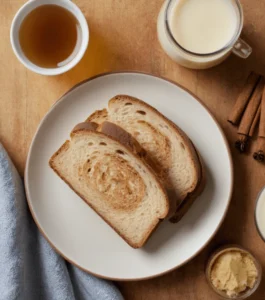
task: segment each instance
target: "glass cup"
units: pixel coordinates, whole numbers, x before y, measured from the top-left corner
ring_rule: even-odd
[[[169,20],[172,10],[177,5],[180,0],[167,0],[163,5],[160,11],[158,18],[157,24],[158,38],[161,45],[164,51],[175,61],[181,65],[188,68],[195,69],[204,69],[209,68],[215,66],[219,64],[223,61],[232,53],[242,58],[246,59],[252,52],[252,48],[244,41],[239,37],[242,31],[244,19],[243,15],[243,11],[239,0],[230,0],[234,7],[236,11],[238,18],[238,22],[237,29],[232,39],[225,45],[220,49],[214,52],[204,54],[192,52],[186,49],[180,45],[173,35],[170,27]]]
[[[263,240],[265,243],[265,224],[263,212],[265,212],[265,188],[264,186],[258,195],[256,202],[255,215],[255,221],[256,227],[260,236]]]

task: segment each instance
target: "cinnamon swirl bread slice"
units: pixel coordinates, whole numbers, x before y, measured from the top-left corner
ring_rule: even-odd
[[[109,100],[108,110],[97,111],[88,118],[88,121],[92,121],[99,124],[107,120],[121,127],[133,136],[146,152],[147,156],[147,163],[151,166],[166,189],[170,200],[170,219],[173,223],[179,221],[187,211],[194,201],[204,189],[205,181],[205,175],[203,165],[198,153],[190,140],[183,131],[154,108],[146,103],[133,97],[125,95],[119,95]]]
[[[71,134],[71,139],[65,142],[62,146],[51,158],[49,163],[52,169],[98,214],[132,247],[137,248],[142,247],[161,220],[167,216],[169,208],[168,200],[164,190],[151,169],[136,155],[127,147],[104,133],[95,131],[98,127],[94,124],[87,124],[87,126],[82,125],[75,128]]]

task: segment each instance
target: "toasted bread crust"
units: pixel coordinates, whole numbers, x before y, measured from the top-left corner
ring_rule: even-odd
[[[121,145],[119,146],[125,148],[130,153],[139,163],[144,164],[147,169],[149,170],[150,174],[156,182],[159,189],[164,196],[166,209],[164,210],[167,212],[151,224],[149,229],[143,237],[139,243],[134,243],[127,239],[118,229],[114,227],[94,208],[92,204],[87,201],[79,192],[74,189],[70,182],[67,181],[60,173],[57,169],[54,162],[55,158],[62,152],[67,150],[70,146],[70,141],[68,140],[53,154],[49,161],[49,165],[62,180],[82,199],[112,228],[117,233],[133,248],[138,248],[142,247],[161,221],[162,220],[167,217],[169,209],[169,201],[166,193],[163,187],[156,177],[152,169],[139,158],[138,155],[134,154],[129,147],[127,147],[119,142],[117,139],[111,137],[110,135],[106,137],[110,139]],[[82,128],[80,129],[76,129],[71,132],[71,136],[81,134],[85,132],[94,132],[96,131],[86,128]],[[103,133],[98,132],[96,133],[105,137],[107,136]]]
[[[196,151],[201,164],[201,174],[200,179],[197,186],[193,192],[187,195],[187,196],[181,203],[174,214],[170,219],[170,222],[175,223],[179,222],[182,218],[187,212],[193,204],[198,197],[200,196],[204,189],[206,184],[206,172],[204,164],[199,154],[196,150],[196,147],[195,150]]]
[[[86,122],[93,122],[99,124],[104,123],[102,122],[107,121],[108,112],[107,109],[103,108],[105,109],[95,111],[95,112],[90,115],[86,120]]]

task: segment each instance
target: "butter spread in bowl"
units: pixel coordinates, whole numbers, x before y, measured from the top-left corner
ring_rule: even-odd
[[[213,255],[209,261],[206,272],[209,283],[217,293],[225,298],[238,299],[245,299],[255,292],[260,282],[261,276],[261,267],[254,257],[247,251],[237,246],[231,246],[218,251]]]

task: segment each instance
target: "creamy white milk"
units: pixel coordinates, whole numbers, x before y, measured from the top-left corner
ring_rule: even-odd
[[[235,34],[238,27],[238,21],[237,12],[231,0],[180,0],[175,6],[170,14],[169,24],[172,34],[178,43],[184,48],[192,52],[203,54],[207,53],[211,53],[221,49],[230,42]]]
[[[259,198],[257,204],[256,213],[256,217],[257,225],[261,234],[265,240],[265,189],[264,189]]]
[[[162,7],[159,14],[157,23],[158,37],[160,43],[165,52],[175,61],[184,66],[189,68],[200,69],[208,68],[216,65],[222,62],[231,52],[235,41],[234,36],[239,34],[242,28],[242,24],[240,4],[237,0],[167,0]],[[187,50],[198,54],[194,55],[182,49],[174,42],[170,34],[173,36],[177,43]],[[226,49],[215,54],[210,54],[224,48]],[[169,31],[166,25],[166,18],[168,21]],[[233,42],[230,46],[226,47],[232,40]],[[166,11],[169,4],[168,15]],[[203,56],[199,54],[209,54]]]

